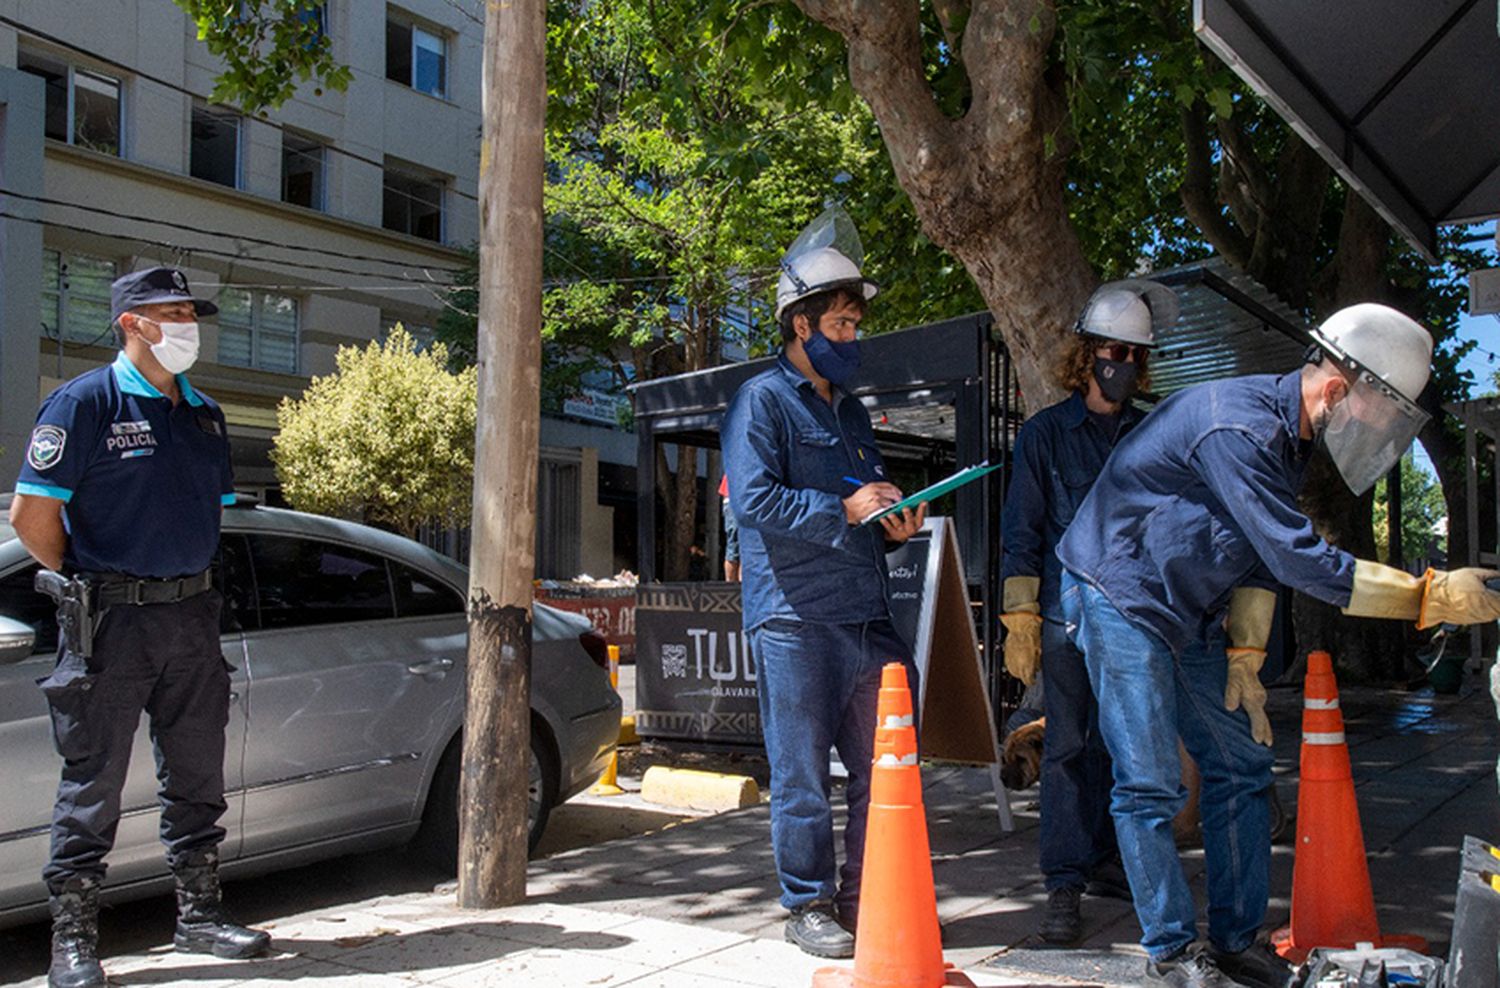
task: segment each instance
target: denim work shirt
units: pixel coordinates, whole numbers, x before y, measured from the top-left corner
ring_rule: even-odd
[[[847,625],[888,617],[884,531],[878,524],[862,527],[848,524],[842,500],[858,488],[845,477],[864,483],[887,480],[866,409],[859,401],[834,387],[832,405],[820,397],[811,382],[782,355],[775,366],[751,379],[739,388],[726,413],[721,434],[726,473],[733,493],[729,504],[739,524],[744,627],[750,631],[772,618]]]
[[[1231,590],[1241,585],[1272,587],[1278,581],[1341,608],[1350,602],[1355,558],[1321,539],[1296,504],[1312,444],[1300,439],[1301,376],[1294,372],[1282,376],[1256,375],[1197,385],[1169,397],[1135,430],[1119,443],[1056,551],[1067,570],[1100,590],[1124,616],[1158,635],[1176,654],[1198,640],[1226,607]]]
[[[1088,411],[1083,395],[1075,391],[1070,397],[1031,416],[1020,429],[1013,451],[1013,471],[1002,514],[1003,579],[1015,576],[1040,576],[1039,601],[1043,618],[1062,624],[1059,599],[1062,565],[1054,550],[1102,469],[1114,445],[1139,422],[1145,413],[1127,401],[1121,411],[1112,435]]]

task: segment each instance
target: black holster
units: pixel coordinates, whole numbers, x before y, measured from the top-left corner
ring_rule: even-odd
[[[36,574],[34,588],[56,602],[59,629],[65,648],[84,659],[91,658],[94,635],[100,616],[95,606],[89,583],[83,579],[66,577],[54,571],[43,569]]]

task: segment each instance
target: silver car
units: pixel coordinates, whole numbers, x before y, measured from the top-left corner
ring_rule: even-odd
[[[220,850],[225,874],[232,877],[413,840],[437,861],[456,862],[458,781],[465,682],[467,574],[465,568],[411,540],[350,522],[242,503],[225,511],[220,557],[225,596],[222,651],[234,668],[225,770],[228,835]],[[8,527],[0,522],[0,756],[5,784],[0,804],[0,924],[46,915],[43,867],[60,761],[52,742],[47,705],[35,682],[50,671],[58,638],[52,602],[31,589],[36,566]],[[552,806],[589,786],[605,767],[618,739],[621,703],[608,681],[604,643],[584,618],[537,603],[534,609],[531,752],[531,841],[534,848]],[[117,839],[110,856],[105,896],[116,901],[163,891],[171,886],[157,834],[158,812],[152,747],[144,716],[134,745]]]

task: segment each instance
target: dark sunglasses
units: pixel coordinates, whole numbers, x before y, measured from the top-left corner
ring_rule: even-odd
[[[1096,349],[1096,354],[1102,355],[1111,361],[1124,362],[1128,360],[1138,363],[1144,363],[1149,352],[1147,347],[1116,342],[1100,344]]]

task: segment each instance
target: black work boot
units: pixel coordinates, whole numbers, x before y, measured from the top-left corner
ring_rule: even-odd
[[[807,953],[821,958],[844,959],[852,957],[854,953],[854,936],[839,924],[833,906],[830,902],[819,900],[793,910],[785,926],[785,938]]]
[[[1209,953],[1220,970],[1237,982],[1255,988],[1284,988],[1291,983],[1294,972],[1290,965],[1263,942],[1257,941],[1245,949],[1234,953],[1224,951],[1210,943]]]
[[[1067,944],[1075,942],[1081,936],[1082,926],[1080,903],[1082,890],[1076,887],[1062,887],[1050,891],[1039,933],[1044,941],[1054,944]]]
[[[255,957],[265,952],[271,943],[267,932],[249,929],[235,923],[222,906],[216,852],[211,850],[185,853],[172,864],[177,884],[177,919],[174,941],[176,949],[183,952],[210,953],[220,958],[239,959]]]
[[[93,877],[74,876],[57,885],[49,885],[49,904],[52,920],[51,960],[48,973],[48,988],[103,988],[106,984],[105,976],[96,954],[98,932],[99,880]]]

